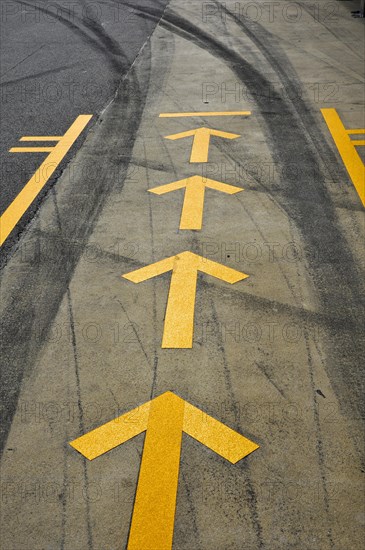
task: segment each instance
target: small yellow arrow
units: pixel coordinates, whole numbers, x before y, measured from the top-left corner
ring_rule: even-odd
[[[198,271],[202,272],[232,284],[249,277],[246,274],[190,252],[186,251],[123,275],[123,277],[135,283],[139,283],[172,270],[169,294],[166,311],[162,344],[162,348],[192,348],[196,289]]]
[[[71,446],[91,461],[144,431],[146,433],[127,550],[157,549],[162,550],[170,550],[172,546],[181,450],[182,434],[184,432],[229,461],[234,464],[260,447],[256,444],[187,402],[171,392],[167,392],[131,411],[70,442]]]
[[[202,226],[204,204],[205,190],[206,187],[228,194],[235,194],[244,190],[238,187],[196,175],[191,177],[187,178],[154,188],[149,190],[149,192],[159,195],[171,192],[180,189],[185,188],[185,193],[183,207],[180,222],[180,229],[185,230],[200,230]]]
[[[229,139],[235,139],[241,136],[238,134],[234,134],[204,127],[167,136],[166,139],[175,140],[187,137],[194,136],[190,160],[190,163],[204,163],[208,162],[208,154],[211,135]]]

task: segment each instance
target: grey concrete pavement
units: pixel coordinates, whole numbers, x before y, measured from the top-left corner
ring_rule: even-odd
[[[350,19],[347,8],[336,2],[329,18],[327,6],[319,3],[319,15],[300,3],[278,2],[273,13],[249,2],[203,2],[171,0],[157,28],[119,87],[118,94],[87,135],[85,142],[34,218],[2,272],[2,296],[4,447],[1,466],[3,543],[4,550],[106,549],[127,548],[144,440],[141,435],[89,463],[69,446],[69,442],[119,415],[169,390],[260,445],[259,449],[234,466],[185,434],[183,438],[173,546],[174,550],[278,549],[337,550],[362,548],[364,534],[363,461],[363,250],[364,210],[321,115],[320,108],[335,107],[347,128],[364,127],[363,102],[364,75],[359,45],[363,39],[363,21]],[[198,278],[192,349],[161,349],[171,273],[133,285],[121,275],[188,250],[247,274],[249,278],[232,285],[201,273]],[[178,230],[184,191],[157,196],[147,190],[197,174],[244,188],[237,196],[206,190],[202,231]],[[205,126],[242,135],[232,141],[212,137],[208,163],[190,164],[191,138],[169,141],[164,136]],[[159,118],[159,113],[251,110],[250,116],[173,118]],[[140,10],[149,19],[149,7]]]

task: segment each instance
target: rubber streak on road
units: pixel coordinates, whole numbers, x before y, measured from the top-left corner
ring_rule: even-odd
[[[287,4],[279,2],[277,17],[254,21],[247,13],[249,2],[210,3],[172,0],[130,71],[121,82],[116,97],[91,129],[72,163],[75,180],[61,176],[2,272],[2,319],[4,370],[3,401],[6,412],[2,465],[3,545],[8,549],[46,548],[80,549],[125,548],[136,550],[262,548],[361,549],[363,492],[360,480],[363,406],[360,365],[363,360],[362,319],[361,235],[364,212],[359,191],[332,127],[337,113],[347,140],[351,130],[362,130],[359,112],[363,83],[356,45],[361,35],[361,21],[349,19],[347,7],[336,2],[346,47],[335,38],[337,27],[314,16],[300,4],[301,20],[285,17]],[[335,83],[336,104],[327,101],[327,82]],[[326,80],[313,86],[313,75],[326,74]],[[147,8],[137,11],[142,20],[153,16]],[[352,143],[360,160],[362,143]]]

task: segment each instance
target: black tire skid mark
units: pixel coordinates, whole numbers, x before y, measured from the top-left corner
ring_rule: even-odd
[[[56,221],[51,232],[37,234],[37,249],[47,252],[39,255],[35,254],[26,265],[26,270],[14,273],[12,296],[3,296],[4,312],[0,321],[0,354],[2,362],[0,396],[0,407],[2,422],[0,433],[0,452],[2,453],[17,405],[23,376],[31,372],[44,343],[47,342],[52,325],[71,280],[76,267],[108,196],[116,184],[115,174],[118,173],[119,188],[126,177],[129,161],[145,104],[150,68],[150,51],[143,58],[146,65],[143,74],[148,81],[141,86],[133,68],[122,82],[106,119],[104,127],[100,129],[100,144],[95,157],[90,155],[88,177],[77,180],[77,194],[73,186],[69,186],[58,198],[62,236],[57,231]],[[120,155],[108,149],[106,137],[111,134],[118,136]],[[106,171],[102,170],[98,163],[102,152],[105,159]]]
[[[0,87],[10,85],[16,84],[20,82],[24,82],[32,79],[36,79],[43,76],[48,75],[55,74],[75,67],[79,65],[79,63],[72,63],[70,64],[59,67],[52,69],[41,71],[34,74],[16,78],[11,80],[1,82]]]
[[[88,26],[84,19],[73,14],[73,20],[79,21],[79,25],[74,24],[66,17],[54,13],[49,9],[37,6],[40,11],[52,17],[60,23],[65,25],[82,38],[84,42],[90,45],[95,51],[100,52],[105,56],[113,76],[115,90],[121,78],[126,72],[131,63],[125,55],[117,42],[105,32],[102,26],[96,21],[89,23],[89,30],[96,30],[97,38],[91,36],[83,30],[82,26]],[[53,186],[64,170],[66,165],[69,161],[66,159],[59,164],[55,172],[43,188],[33,203],[18,223],[9,237],[2,247],[0,253],[0,268],[6,265],[29,222],[36,214],[45,197]],[[154,17],[146,18],[156,23],[159,21],[163,8],[166,4],[167,0],[157,1],[157,7],[153,9]],[[85,135],[83,134],[78,138],[76,147],[79,149],[85,139]],[[28,3],[24,0],[13,0],[17,3],[34,8],[33,4]],[[67,15],[68,9],[57,4],[53,4]],[[48,74],[59,71],[55,69],[51,71],[46,71],[41,74]],[[24,79],[22,78],[18,81],[27,80],[28,76]],[[89,123],[89,129],[94,122]],[[112,49],[112,53],[108,50]]]
[[[326,186],[318,157],[331,160],[331,165],[338,163],[335,155],[328,146],[315,118],[302,100],[297,111],[289,101],[277,92],[274,96],[276,100],[268,116],[265,98],[256,95],[258,108],[261,114],[263,128],[273,151],[274,160],[284,167],[296,160],[300,169],[297,180],[284,182],[275,195],[276,200],[285,210],[298,229],[308,250],[315,250],[321,253],[307,257],[307,264],[317,292],[321,309],[332,321],[332,325],[328,327],[327,370],[344,413],[355,421],[365,417],[365,404],[362,399],[364,379],[358,365],[364,364],[364,349],[363,340],[355,336],[362,332],[360,327],[353,338],[346,330],[337,330],[337,320],[339,316],[346,323],[362,326],[363,312],[361,308],[361,298],[363,294],[363,282],[360,271],[340,227],[331,196]],[[226,63],[235,75],[249,88],[254,97],[258,89],[269,89],[270,81],[246,61],[244,57],[223,44],[216,38],[170,10],[166,10],[160,25],[193,43]],[[287,83],[292,81],[272,55],[274,64]]]
[[[82,29],[83,19],[74,16],[73,18],[80,21],[80,25],[76,25],[66,17],[52,12],[52,10],[37,5],[37,9],[51,17],[68,28],[77,35],[95,51],[102,53],[105,56],[111,72],[113,76],[113,87],[117,89],[118,84],[130,65],[131,65],[120,47],[118,57],[113,54],[111,54],[103,43],[91,36]],[[11,234],[1,248],[0,253],[0,268],[6,265],[29,222],[36,214],[40,206],[50,190],[61,175],[69,161],[67,158],[62,160],[57,167],[55,172],[47,182],[40,192],[35,200],[29,207],[26,212],[18,222]],[[73,148],[74,152],[80,148],[86,137],[84,133],[78,137],[76,145]],[[22,0],[14,0],[16,3],[34,8],[34,5]],[[49,71],[44,71],[41,75],[55,73],[60,70],[57,68]],[[15,82],[37,77],[33,75],[29,77],[15,79]],[[52,4],[57,6],[63,11],[67,13],[67,9],[57,4]],[[90,121],[88,129],[94,124],[94,121]],[[123,61],[119,60],[122,56]],[[7,84],[7,82],[1,84]]]
[[[37,5],[37,9],[41,12],[54,19],[68,28],[75,33],[86,43],[90,45],[93,49],[102,53],[105,57],[113,72],[118,74],[124,71],[127,67],[127,63],[126,58],[122,50],[113,38],[105,33],[104,29],[93,20],[88,19],[89,23],[75,15],[73,16],[73,20],[79,21],[79,24],[74,23],[68,18],[63,16],[59,13],[55,14],[52,10]],[[14,0],[16,3],[30,7],[34,5],[23,0]],[[96,37],[90,35],[81,27],[85,27],[94,33]],[[67,13],[67,9],[63,8],[57,4],[52,4],[59,7],[60,10]],[[125,62],[120,61],[119,57],[124,58]]]
[[[363,294],[363,282],[360,271],[348,247],[347,240],[342,233],[332,202],[328,202],[329,196],[325,203],[329,210],[328,218],[336,224],[337,234],[342,236],[342,250],[338,250],[336,240],[327,241],[321,251],[326,253],[332,273],[328,278],[318,281],[316,267],[311,266],[311,273],[322,302],[322,310],[332,322],[326,328],[330,345],[326,346],[327,362],[322,362],[333,385],[343,411],[356,422],[364,418],[365,407],[361,396],[364,392],[364,376],[358,366],[364,364],[363,310],[360,305]],[[227,14],[240,26],[262,53],[286,88],[290,88],[292,82],[298,82],[298,76],[285,53],[272,35],[255,22],[246,23],[224,7]],[[330,174],[332,167],[339,166],[337,173],[342,175],[342,179],[352,185],[344,168],[328,145],[315,119],[302,98],[298,97],[295,101],[289,100],[303,127],[318,151],[320,159],[329,159]],[[323,303],[323,288],[327,285],[331,288],[334,273],[339,265],[338,260],[346,259],[341,271],[347,271],[346,255],[351,260],[347,288],[351,289],[353,283],[355,291],[347,296],[348,304],[343,316],[343,303],[334,300],[335,312],[327,310],[326,303]],[[361,460],[363,460],[361,442],[359,445],[357,431],[350,427],[355,447]],[[294,221],[307,244],[302,226],[298,226],[296,218]],[[349,211],[353,226],[358,223],[352,215],[353,207]],[[331,251],[338,262],[331,263]],[[326,187],[323,177],[316,181]],[[342,364],[344,358],[348,359],[345,369]],[[322,283],[322,288],[318,283]]]
[[[321,244],[328,257],[328,265],[322,265],[323,257],[306,259],[320,299],[321,310],[328,317],[326,349],[327,361],[325,367],[332,382],[342,410],[356,423],[364,414],[362,376],[357,367],[363,363],[363,347],[361,339],[361,310],[356,305],[361,296],[362,280],[339,224],[331,197],[322,174],[321,159],[331,159],[331,165],[337,165],[337,159],[326,143],[314,117],[302,100],[296,105],[276,94],[277,104],[274,110],[274,119],[265,115],[266,105],[258,98],[258,104],[267,134],[276,158],[284,167],[300,155],[300,166],[305,169],[297,185],[290,182],[276,195],[276,201],[288,214],[289,219],[295,223],[309,250],[317,250]],[[251,93],[268,88],[269,81],[237,54],[188,21],[168,11],[160,25],[207,50],[220,59],[224,59],[241,81],[251,88]],[[251,39],[259,48],[287,88],[292,88],[297,79],[293,69],[290,79],[279,62],[282,57],[276,51],[274,55],[256,36],[262,37],[263,31],[256,26],[255,31],[248,32]],[[318,438],[320,434],[317,429],[317,438],[321,477],[324,490],[324,502],[327,515],[330,513],[321,442]],[[276,115],[281,115],[289,126],[291,137],[283,140],[279,130],[281,120]],[[361,458],[361,444],[358,440],[358,429],[350,426],[355,448]],[[327,536],[329,547],[335,547],[330,527]],[[343,264],[334,264],[330,255],[334,252]],[[256,511],[254,493],[250,503],[251,513]],[[354,323],[356,328],[352,334],[345,327]],[[256,531],[259,545],[263,544],[260,531]],[[291,64],[285,59],[285,66],[290,72]],[[293,149],[297,136],[301,143]],[[338,329],[338,316],[344,319]],[[253,515],[255,527],[259,516]],[[309,355],[308,360],[313,371],[312,359]],[[287,128],[283,123],[282,132]]]
[[[224,6],[222,8],[235,22],[258,48],[261,53],[280,79],[288,97],[286,102],[298,116],[303,127],[310,139],[313,146],[312,151],[323,164],[325,158],[327,162],[326,168],[331,176],[339,176],[348,183],[349,187],[353,192],[352,185],[347,173],[342,164],[338,162],[338,157],[327,144],[325,139],[323,133],[318,126],[318,120],[311,112],[302,98],[298,93],[298,85],[299,81],[298,76],[285,53],[278,43],[278,39],[257,23],[250,21],[247,24],[243,19],[238,17]],[[351,207],[355,208],[352,202]],[[338,169],[333,168],[337,165]]]
[[[80,18],[79,16],[76,16],[76,19],[95,35],[99,41],[104,47],[106,51],[111,53],[115,56],[121,56],[125,57],[124,53],[120,45],[112,36],[108,34],[100,23],[95,17],[91,17],[91,14],[88,14],[88,16],[84,18]],[[81,3],[86,9],[88,5],[84,0],[80,0]]]
[[[250,478],[249,472],[246,469],[246,487],[248,496],[251,519],[257,542],[257,548],[259,549],[264,548],[263,533],[262,527],[260,521],[259,515],[257,507],[257,498],[255,493],[254,486]],[[224,350],[219,344],[219,349],[222,354],[222,360],[225,365],[226,361]],[[164,141],[163,143],[166,151],[170,157],[170,161],[172,160]],[[197,238],[195,235],[193,238],[193,245],[197,243]],[[164,26],[164,22],[165,14],[164,17],[160,22],[160,26]],[[227,375],[227,369],[223,369],[225,370],[225,375]],[[231,395],[232,393],[232,386],[231,388]],[[235,399],[232,400],[235,402]]]

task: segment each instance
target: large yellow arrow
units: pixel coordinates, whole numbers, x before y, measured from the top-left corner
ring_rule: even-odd
[[[167,136],[166,139],[175,140],[187,137],[194,136],[190,159],[190,163],[204,163],[208,162],[208,154],[211,135],[229,139],[234,139],[240,137],[240,134],[235,134],[212,129],[204,127]]]
[[[146,430],[144,446],[127,550],[170,550],[172,546],[181,450],[182,432],[186,433],[224,458],[234,464],[256,450],[260,446],[241,435],[185,401],[171,392],[166,393],[82,436],[69,444],[91,461]]]
[[[197,278],[198,271],[202,272],[232,284],[249,277],[248,275],[190,252],[186,251],[174,256],[170,257],[124,275],[123,277],[135,283],[141,282],[172,270],[169,294],[166,311],[162,344],[162,348],[192,348],[193,339],[194,315]]]
[[[180,229],[196,230],[200,230],[202,226],[204,204],[205,190],[206,187],[228,194],[234,194],[244,190],[238,187],[196,175],[191,177],[150,189],[149,192],[159,195],[180,189],[185,188],[185,193],[183,207],[180,222]]]

